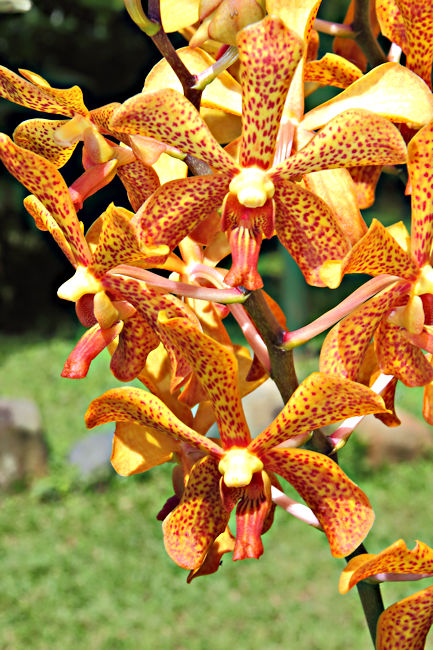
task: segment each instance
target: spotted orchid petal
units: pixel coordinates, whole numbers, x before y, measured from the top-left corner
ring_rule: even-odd
[[[396,603],[385,610],[378,619],[376,645],[377,650],[403,650],[407,648],[411,650],[424,650],[426,638],[433,621],[433,587],[429,587]]]
[[[159,318],[159,327],[164,331],[171,342],[187,360],[197,375],[200,382],[206,391],[212,403],[215,413],[221,439],[224,449],[246,446],[250,440],[250,435],[241,403],[238,385],[238,370],[236,358],[231,349],[227,346],[220,344],[208,336],[199,331],[186,319],[174,318],[170,319],[162,313]]]
[[[267,519],[272,507],[271,488],[270,480],[266,472],[255,472],[250,483],[244,490],[236,508],[236,540],[233,555],[233,561],[251,558],[258,559],[263,553],[263,545],[261,537]]]
[[[302,129],[313,130],[323,126],[342,112],[351,109],[365,109],[370,110],[373,106],[375,113],[395,122],[404,123],[413,128],[419,128],[433,119],[433,96],[424,82],[415,74],[397,63],[389,62],[376,67],[335,97],[313,109],[307,113],[301,123]]]
[[[248,450],[261,456],[268,449],[280,444],[291,437],[305,434],[305,438],[309,437],[310,432],[319,427],[356,415],[386,411],[382,399],[365,386],[339,377],[320,373],[313,373],[302,382],[283,409],[271,424],[250,443]]]
[[[377,165],[360,166],[350,167],[349,171],[355,186],[356,198],[359,209],[365,209],[372,206],[375,200],[375,192],[378,181],[382,171],[382,166]]]
[[[167,553],[181,567],[192,570],[200,567],[213,542],[225,530],[230,514],[224,507],[221,500],[219,490],[219,484],[221,477],[214,459],[208,456],[195,463],[191,472],[190,477],[179,506],[167,516],[163,523],[164,542]]]
[[[129,201],[134,211],[138,211],[141,206],[150,196],[154,192],[159,188],[160,184],[158,176],[154,169],[137,160],[127,164],[117,167],[117,174],[124,185],[127,191]]]
[[[213,136],[197,111],[189,101],[181,94],[170,88],[161,90],[145,92],[128,99],[115,113],[111,122],[111,127],[130,134],[150,136],[177,148],[186,154],[191,154],[203,160],[216,170],[233,173],[239,169],[232,159],[218,143]]]
[[[75,257],[64,233],[45,206],[33,195],[29,195],[24,200],[24,205],[27,210],[34,220],[37,228],[43,231],[49,231],[52,236],[66,257],[73,266],[75,265]]]
[[[122,476],[128,476],[146,471],[171,460],[174,454],[179,448],[179,443],[161,431],[129,422],[120,422],[116,425],[111,458],[111,462],[116,472]]]
[[[60,169],[70,158],[76,146],[76,143],[69,147],[64,147],[57,144],[53,137],[56,130],[68,122],[61,120],[31,119],[20,123],[14,132],[13,137],[16,144],[21,147],[32,151],[48,160]]]
[[[86,331],[68,357],[64,365],[61,376],[70,378],[79,379],[86,377],[91,363],[95,357],[113,341],[118,336],[122,329],[122,323],[117,322],[109,328],[103,329],[97,324]]]
[[[346,273],[366,273],[375,276],[385,273],[397,276],[407,280],[414,281],[419,273],[419,268],[408,253],[401,247],[399,243],[385,227],[374,218],[372,224],[365,235],[350,251],[344,260],[330,261],[324,265],[320,271],[320,277],[327,286],[333,288],[337,287]]]
[[[432,196],[433,174],[431,167],[431,161],[433,153],[433,123],[432,121],[413,137],[408,147],[409,160],[408,165],[409,174],[412,190],[411,247],[411,253],[418,263],[420,267],[429,262],[433,240],[433,203]]]
[[[320,356],[320,370],[327,373],[334,374],[353,380],[357,380],[360,367],[374,331],[385,314],[405,296],[411,285],[407,282],[397,282],[381,292],[354,311],[331,329],[324,341]]]
[[[257,166],[266,170],[272,165],[277,134],[286,96],[292,79],[303,52],[303,42],[296,34],[288,30],[280,19],[269,15],[261,21],[245,28],[238,34],[238,44],[240,64],[240,74],[242,89],[242,133],[240,155],[240,162],[243,167]]]
[[[275,213],[275,228],[279,239],[295,260],[308,283],[315,286],[323,286],[319,273],[321,266],[330,258],[343,259],[349,249],[349,242],[336,222],[332,213],[324,201],[308,190],[288,181],[280,181],[276,187],[274,198],[276,208]]]
[[[383,373],[394,375],[403,382],[406,386],[423,386],[433,381],[433,368],[426,358],[422,350],[408,341],[405,334],[406,330],[383,319],[378,326],[375,336],[375,348],[380,369]]]
[[[80,224],[65,182],[55,166],[50,162],[30,151],[23,149],[12,142],[8,136],[0,133],[0,157],[8,170],[32,193],[37,197],[59,225],[68,241],[77,263],[86,266],[90,260],[90,252],[81,230]]]
[[[381,574],[391,574],[395,576],[417,574],[433,575],[433,550],[425,544],[417,540],[414,549],[408,549],[402,538],[377,554],[362,554],[350,560],[340,576],[339,587],[340,593],[345,594],[360,581]]]
[[[318,518],[328,539],[332,556],[343,557],[354,551],[365,538],[373,524],[374,514],[368,498],[357,485],[350,480],[335,462],[323,454],[303,449],[274,449],[267,452],[265,457],[266,467],[281,476],[293,486]]]
[[[151,244],[156,241],[160,244],[166,244],[171,250],[203,220],[215,210],[221,206],[230,184],[230,176],[226,174],[217,174],[209,176],[201,176],[175,180],[166,184],[156,191],[144,205],[137,215],[137,229],[142,244]]]
[[[424,387],[423,404],[423,416],[427,423],[433,425],[433,382],[431,382]],[[432,359],[430,357],[430,363],[432,363]]]
[[[90,428],[109,422],[131,422],[157,430],[175,439],[181,440],[218,458],[222,456],[222,449],[210,439],[203,436],[188,427],[171,412],[160,399],[148,392],[134,387],[124,387],[110,390],[91,402],[85,416],[86,426]]]
[[[430,2],[423,0],[376,0],[376,7],[377,14],[382,33],[393,42],[400,46],[405,54],[407,67],[421,77],[431,89],[431,74],[433,58],[433,8]]]
[[[215,573],[221,565],[221,559],[224,554],[234,551],[235,539],[227,526],[226,528],[215,540],[211,546],[206,556],[204,561],[200,567],[191,571],[187,578],[187,582],[190,583],[194,578]]]
[[[346,88],[363,76],[362,72],[357,65],[336,54],[326,53],[320,60],[308,61],[305,66],[304,81],[317,83],[324,86],[332,86],[342,88]]]
[[[89,120],[96,126],[99,133],[111,136],[120,141],[129,144],[129,136],[125,135],[125,133],[111,129],[111,120],[114,114],[121,106],[121,104],[117,102],[112,102],[96,109],[91,110],[88,115]]]
[[[147,323],[139,314],[136,314],[125,320],[118,344],[114,352],[111,360],[110,367],[115,377],[121,381],[129,382],[137,377],[145,365],[149,353],[159,346],[160,340]]]
[[[336,116],[300,151],[273,168],[271,175],[272,180],[288,180],[300,174],[339,167],[348,167],[363,164],[398,164],[406,162],[407,156],[405,143],[400,133],[387,119],[364,109],[350,109]]]
[[[43,78],[36,74],[25,70],[20,70],[21,74],[28,79],[24,79],[15,73],[0,65],[0,96],[13,102],[25,107],[43,112],[54,113],[71,117],[76,113],[84,115],[88,112],[83,102],[82,90],[77,86],[67,89],[56,89],[51,87]]]

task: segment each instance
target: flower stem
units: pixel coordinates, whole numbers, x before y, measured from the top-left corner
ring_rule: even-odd
[[[355,34],[355,40],[364,53],[371,66],[374,67],[387,62],[387,57],[378,43],[372,31],[370,20],[370,0],[355,0],[354,19],[351,26]]]
[[[316,18],[314,22],[314,27],[317,31],[333,36],[337,37],[350,38],[355,38],[356,35],[352,26]]]

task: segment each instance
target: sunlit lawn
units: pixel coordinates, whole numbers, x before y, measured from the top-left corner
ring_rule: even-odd
[[[86,434],[82,418],[89,400],[116,384],[107,371],[107,358],[96,359],[88,378],[77,382],[57,377],[72,343],[62,339],[34,342],[3,338],[0,342],[0,395],[32,397],[40,406],[51,454],[51,475],[31,490],[4,497],[0,511],[1,586],[0,591],[0,650],[88,650],[134,650],[152,648],[225,650],[229,648],[272,649],[364,650],[371,647],[355,592],[340,597],[336,584],[345,561],[331,558],[324,536],[279,511],[271,531],[264,537],[265,553],[259,561],[232,562],[228,557],[217,574],[186,583],[186,572],[174,565],[165,554],[161,537],[161,525],[154,516],[170,493],[170,467],[159,467],[144,477],[124,479],[114,477],[102,483],[77,485],[63,461],[73,443]],[[414,465],[402,464],[371,474],[355,470],[360,449],[355,443],[340,455],[341,463],[370,496],[378,521],[366,543],[372,553],[403,536],[410,546],[416,537],[433,545],[433,512],[429,505],[433,487],[432,459],[428,458]],[[387,604],[426,586],[426,582],[384,586],[383,593]],[[414,398],[405,394],[401,398],[409,408]],[[413,408],[419,408],[419,390]]]

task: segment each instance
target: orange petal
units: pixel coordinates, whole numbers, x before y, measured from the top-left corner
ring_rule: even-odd
[[[308,61],[305,67],[305,81],[317,83],[324,86],[332,86],[342,88],[346,88],[357,80],[362,77],[362,72],[357,65],[336,54],[326,53],[320,60]]]
[[[52,216],[41,202],[33,195],[29,195],[24,200],[24,206],[35,221],[36,227],[44,231],[49,231],[52,236],[72,265],[75,265],[75,259],[70,246],[62,230]]]
[[[281,243],[285,246],[300,268],[307,282],[314,286],[324,286],[319,274],[320,267],[330,258],[343,259],[349,249],[348,241],[335,220],[331,211],[323,200],[308,190],[293,183],[279,181],[274,197],[276,207],[275,214],[275,228]]]
[[[338,115],[333,119],[301,150],[275,167],[272,176],[272,180],[288,180],[297,175],[331,168],[373,164],[396,164],[405,163],[407,158],[405,143],[399,131],[386,119],[372,112],[362,109],[350,109]]]
[[[92,360],[113,341],[122,329],[122,323],[117,322],[111,328],[103,329],[97,324],[86,331],[72,351],[64,365],[61,375],[63,377],[78,379],[86,377]]]
[[[263,545],[261,537],[268,515],[272,507],[271,488],[270,479],[265,472],[255,472],[250,483],[245,489],[236,509],[236,542],[233,555],[233,560],[250,559],[258,559],[263,553]]]
[[[128,476],[146,471],[157,465],[170,461],[174,454],[179,449],[179,443],[160,431],[128,422],[119,422],[116,427],[113,443],[111,462],[117,473],[123,476]]]
[[[261,454],[266,450],[280,444],[292,436],[304,434],[308,437],[309,433],[315,429],[352,416],[386,411],[382,398],[363,385],[336,376],[319,373],[313,373],[302,382],[283,409],[271,424],[250,443],[249,448],[253,453]]]
[[[340,593],[346,593],[360,581],[375,575],[384,573],[408,575],[413,574],[433,574],[433,550],[425,544],[417,540],[414,549],[408,549],[403,539],[400,539],[388,547],[378,554],[362,554],[350,560],[342,573],[340,578],[339,589]]]
[[[390,286],[361,306],[341,321],[328,333],[322,346],[320,357],[320,371],[339,375],[353,380],[357,379],[360,367],[374,331],[383,317],[401,298],[409,288],[410,284],[401,282]]]
[[[0,157],[7,168],[26,188],[36,196],[51,214],[65,235],[75,257],[76,263],[85,266],[90,262],[90,252],[81,230],[80,225],[65,182],[55,166],[48,161],[34,153],[17,146],[5,134],[0,134]]]
[[[257,166],[263,169],[269,168],[272,164],[277,134],[286,96],[293,76],[303,52],[303,43],[297,35],[286,28],[281,20],[273,16],[268,16],[261,21],[245,28],[238,34],[238,43],[242,92],[242,134],[240,156],[240,162],[243,167]]]
[[[409,158],[408,163],[409,176],[412,189],[411,245],[411,253],[421,267],[429,261],[433,238],[433,202],[432,198],[433,172],[431,168],[431,162],[433,154],[433,121],[421,130],[411,140],[408,147]]]
[[[433,621],[433,587],[429,587],[396,603],[383,612],[378,620],[376,644],[377,650],[423,650],[425,646],[425,640]]]
[[[323,454],[303,449],[275,449],[266,453],[265,466],[287,480],[297,491],[318,518],[329,541],[331,553],[336,557],[344,557],[354,551],[365,538],[373,524],[374,514],[368,498],[357,485],[350,480],[335,462]]]
[[[115,113],[111,122],[112,128],[128,133],[150,136],[179,149],[186,154],[191,154],[205,161],[213,168],[230,173],[236,172],[238,168],[230,157],[214,138],[193,105],[181,94],[170,88],[160,90],[145,92],[128,99]]]
[[[157,174],[152,167],[145,165],[138,160],[127,164],[119,166],[117,170],[117,174],[127,190],[128,198],[134,212],[136,212],[150,195],[158,189],[160,185],[159,179]]]
[[[54,113],[73,117],[75,113],[86,114],[87,110],[84,104],[81,89],[77,86],[67,89],[57,89],[53,88],[43,79],[38,75],[25,70],[20,70],[21,74],[29,79],[29,82],[3,66],[0,66],[0,96],[20,105],[43,112]]]
[[[85,416],[86,426],[89,428],[109,422],[131,422],[155,429],[175,439],[179,439],[192,445],[217,457],[222,457],[222,449],[211,440],[199,434],[185,425],[171,412],[159,398],[144,390],[132,387],[123,387],[110,390],[91,402]]]
[[[119,337],[119,342],[112,357],[110,367],[115,377],[121,381],[129,382],[138,376],[145,365],[148,354],[158,346],[160,342],[158,337],[143,318],[138,314],[136,314],[125,321],[122,331]]]
[[[215,539],[203,562],[200,567],[190,572],[186,581],[189,583],[195,578],[204,575],[208,575],[216,572],[221,564],[222,564],[221,559],[224,554],[228,552],[232,552],[234,548],[235,540],[228,527]]]
[[[128,145],[129,142],[129,137],[123,133],[115,130],[111,128],[111,120],[116,110],[120,108],[121,104],[117,102],[113,102],[111,103],[100,107],[89,112],[88,117],[93,124],[95,124],[99,133],[112,136],[117,140],[121,141]]]
[[[426,358],[422,350],[408,341],[405,335],[405,329],[396,325],[388,323],[384,318],[379,325],[375,337],[375,348],[380,369],[383,373],[395,375],[399,379],[407,386],[423,386],[433,381],[433,368]]]
[[[324,125],[340,113],[349,109],[373,109],[377,114],[399,123],[404,123],[414,128],[419,128],[433,119],[433,97],[429,89],[419,77],[406,68],[397,63],[389,62],[376,67],[335,97],[313,109],[307,113],[301,123],[302,128],[309,130],[316,129]]]
[[[193,466],[188,483],[179,506],[167,516],[163,523],[164,544],[167,552],[172,559],[180,566],[187,569],[194,570],[200,567],[213,542],[223,532],[227,525],[230,513],[224,508],[220,498],[219,487],[221,476],[218,470],[215,460],[210,457],[204,457]]]
[[[168,245],[172,249],[202,221],[221,205],[230,185],[230,176],[223,174],[215,174],[208,176],[199,176],[176,180],[167,183],[153,194],[137,215],[137,231],[140,235],[142,244],[151,244],[155,242]]]
[[[376,165],[370,166],[359,166],[351,167],[349,170],[355,185],[356,196],[359,209],[365,209],[373,205],[375,198],[375,192],[376,186],[382,171],[382,166]]]
[[[187,360],[196,373],[199,379],[209,396],[215,412],[222,444],[225,449],[235,446],[242,447],[247,445],[250,439],[248,427],[242,407],[238,386],[238,374],[237,361],[230,347],[218,343],[213,339],[199,331],[186,319],[174,318],[170,319],[161,314],[159,318],[159,326],[164,331],[171,342]]]
[[[53,163],[57,168],[61,168],[70,158],[76,146],[76,143],[69,147],[64,147],[60,146],[54,141],[53,136],[54,132],[61,126],[67,123],[68,121],[39,119],[31,119],[20,123],[13,133],[13,139],[17,145],[34,152]]]

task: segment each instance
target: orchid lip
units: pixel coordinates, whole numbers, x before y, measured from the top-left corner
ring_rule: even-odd
[[[229,188],[230,193],[235,194],[240,204],[246,207],[253,208],[263,207],[267,200],[273,197],[275,190],[274,185],[269,175],[269,173],[257,167],[251,167],[244,169],[232,179]]]
[[[253,474],[263,470],[263,463],[258,457],[247,450],[242,448],[231,448],[224,456],[218,465],[218,469],[224,478],[224,482],[227,487],[244,487],[250,484]]]

